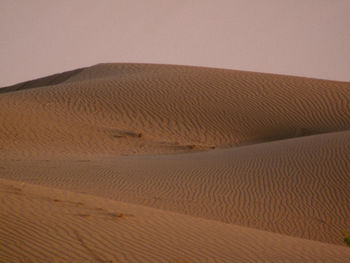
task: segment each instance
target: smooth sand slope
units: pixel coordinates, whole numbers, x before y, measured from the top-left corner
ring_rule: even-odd
[[[350,228],[350,83],[227,70],[178,66],[131,64],[101,64],[95,66],[55,75],[5,88],[0,94],[0,175],[2,180],[2,209],[0,230],[4,237],[1,242],[10,244],[0,252],[1,260],[16,257],[43,260],[50,258],[59,260],[124,261],[204,262],[265,261],[308,261],[342,262],[350,257],[342,239],[342,231]],[[112,207],[123,207],[126,212],[136,216],[117,219],[122,225],[114,221]],[[89,207],[105,204],[102,208],[109,212],[93,211],[78,205],[65,206],[65,202],[89,203]],[[50,202],[56,198],[53,193],[70,195],[64,202]],[[62,245],[52,246],[59,239],[72,249],[66,253]],[[29,185],[27,183],[49,186],[51,190]],[[47,231],[57,233],[57,237],[46,235]],[[47,214],[55,215],[40,223]],[[20,254],[16,246],[25,248]],[[27,182],[21,185],[12,180]],[[35,223],[27,226],[24,221]],[[31,194],[39,190],[38,196]]]

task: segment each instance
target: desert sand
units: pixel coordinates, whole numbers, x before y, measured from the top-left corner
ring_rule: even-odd
[[[0,89],[0,262],[346,262],[350,257],[350,250],[343,241],[342,232],[350,228],[350,83],[252,72],[184,66],[145,64],[99,64],[94,66],[58,74]]]

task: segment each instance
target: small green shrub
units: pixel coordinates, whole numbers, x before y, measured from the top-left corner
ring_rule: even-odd
[[[345,231],[344,230],[343,236],[344,240],[343,238],[344,241],[347,245],[348,246],[350,247],[350,234]]]

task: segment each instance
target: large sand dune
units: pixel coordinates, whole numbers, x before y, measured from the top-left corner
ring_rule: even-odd
[[[6,155],[12,152],[17,156],[29,157],[57,153],[70,156],[74,153],[85,154],[109,154],[158,153],[208,149],[215,147],[226,147],[350,129],[350,84],[275,75],[224,70],[157,65],[103,64],[82,70],[59,84],[48,86],[28,85],[28,89],[4,93],[0,98],[2,124],[0,142]]]
[[[208,260],[224,262],[265,260],[270,261],[313,261],[342,262],[350,256],[342,241],[342,231],[350,228],[350,83],[268,74],[216,69],[178,66],[131,64],[102,64],[64,73],[0,89],[0,175],[2,180],[2,199],[1,231],[6,249],[0,253],[0,260],[19,258],[44,260],[48,258],[70,261],[89,260],[98,262],[103,260],[180,262],[184,260],[202,262]],[[139,216],[121,219],[123,226],[108,221],[109,216],[99,212],[90,212],[78,207],[47,201],[55,199],[54,193],[63,196],[62,190],[70,190],[68,200],[88,200],[90,207],[104,204],[103,209],[110,211],[114,207],[123,207],[124,212]],[[54,244],[58,239],[67,243],[72,250],[65,252],[64,246]],[[29,185],[27,183],[46,185],[53,190]],[[45,231],[57,232],[57,237],[47,236]],[[24,249],[20,252],[13,247],[19,242]],[[52,214],[44,223],[38,223],[48,214]],[[41,198],[31,194],[39,190]],[[12,180],[27,182],[22,185]],[[82,196],[76,192],[90,194]]]

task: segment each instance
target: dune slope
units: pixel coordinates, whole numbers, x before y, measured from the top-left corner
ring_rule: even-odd
[[[2,209],[0,211],[0,262],[7,262],[179,262],[257,262],[262,260],[272,262],[314,262],[318,261],[333,262],[344,262],[350,255],[348,248],[295,238],[235,226],[161,211],[70,192],[62,191],[3,180],[0,180],[0,201]]]
[[[39,184],[101,196],[130,203],[144,205],[185,214],[293,236],[342,245],[342,231],[349,229],[349,216],[350,206],[348,189],[350,188],[350,131],[346,131],[239,147],[231,149],[188,154],[110,157],[98,159],[60,160],[10,160],[0,161],[1,172],[3,178]]]

